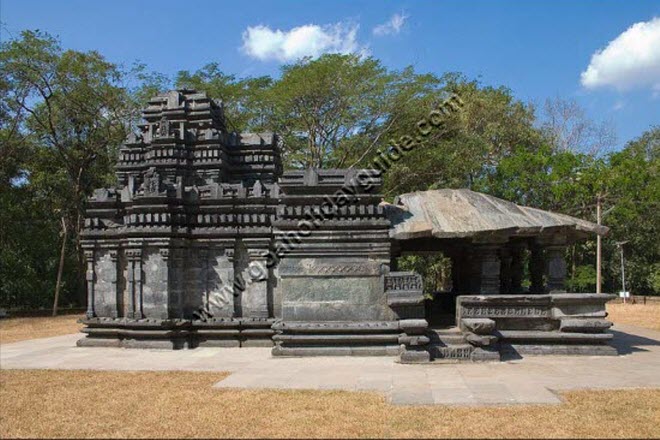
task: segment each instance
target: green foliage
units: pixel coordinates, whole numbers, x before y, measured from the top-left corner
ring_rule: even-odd
[[[4,89],[0,130],[3,137],[1,156],[8,158],[2,162],[2,209],[7,217],[2,226],[3,250],[1,264],[6,277],[2,285],[2,305],[19,306],[27,303],[44,305],[52,290],[45,292],[44,287],[55,280],[51,261],[58,261],[60,223],[62,218],[71,238],[66,264],[70,270],[66,271],[65,280],[78,277],[78,282],[69,282],[65,294],[77,296],[80,302],[84,300],[82,286],[78,237],[82,227],[85,200],[95,188],[110,184],[113,180],[112,167],[115,161],[117,147],[124,138],[129,124],[133,101],[120,83],[122,73],[98,53],[63,50],[56,39],[44,33],[26,31],[17,39],[3,43],[0,52],[0,83]],[[28,274],[37,268],[43,271],[38,276],[46,279],[40,289],[34,289]],[[38,296],[27,301],[26,295]],[[26,273],[15,269],[24,266]]]
[[[405,271],[414,271],[423,275],[424,289],[425,294],[430,298],[433,293],[441,291],[447,291],[451,285],[451,260],[443,255],[408,255],[398,258],[398,270]]]
[[[582,266],[577,266],[567,281],[567,286],[569,291],[578,293],[585,292],[594,292],[596,284],[596,269],[594,265],[580,265]]]
[[[28,187],[4,188],[0,193],[0,307],[17,307],[29,309],[48,308],[52,306],[61,239],[57,218],[53,218],[51,212],[42,206],[42,198]],[[60,304],[66,305],[79,304],[77,295],[78,279],[77,259],[74,251],[68,254],[67,262]]]
[[[501,159],[525,150],[535,151],[541,143],[540,135],[533,125],[534,116],[532,108],[514,99],[511,91],[505,88],[484,87],[478,81],[471,81],[458,74],[447,74],[441,80],[441,86],[435,92],[421,96],[397,114],[392,131],[395,138],[405,135],[415,135],[416,124],[423,118],[449,94],[457,94],[465,104],[461,110],[445,118],[443,125],[424,138],[423,145],[412,150],[389,171],[387,177],[386,193],[388,197],[404,192],[445,187],[474,187],[475,183],[492,172]]]
[[[637,294],[660,294],[655,281],[655,270],[660,259],[660,217],[658,213],[660,206],[660,127],[655,127],[627,144],[623,150],[610,154],[608,158],[607,183],[607,200],[612,209],[605,219],[605,224],[611,228],[606,245],[605,252],[612,257],[605,262],[606,279],[617,281],[617,285],[612,287],[613,291],[619,289],[621,276],[618,250],[615,246],[616,242],[627,241],[623,246],[626,260],[626,278],[627,288]]]

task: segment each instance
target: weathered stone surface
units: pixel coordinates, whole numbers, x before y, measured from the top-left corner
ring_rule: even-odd
[[[611,354],[611,347],[588,350],[588,346],[603,346],[612,339],[612,334],[602,333],[612,325],[608,321],[592,316],[605,316],[605,302],[610,299],[610,295],[578,294],[559,293],[546,295],[515,295],[459,296],[457,303],[457,315],[464,317],[460,320],[462,331],[467,332],[466,340],[475,346],[488,347],[495,346],[496,340],[486,340],[487,336],[480,336],[471,331],[473,316],[480,316],[479,320],[490,320],[495,324],[492,333],[505,346],[522,346],[520,354],[530,353],[539,354],[586,354],[595,353]]]
[[[318,347],[290,347],[276,346],[272,348],[272,356],[293,356],[297,357],[314,356],[396,356],[400,354],[400,349],[399,345],[384,346],[380,345],[378,346],[324,346]]]
[[[560,331],[565,332],[599,333],[608,329],[612,326],[611,322],[604,319],[590,319],[561,319]]]
[[[473,350],[471,354],[470,359],[475,362],[486,362],[501,361],[501,356],[499,350],[495,347],[490,346],[488,347],[477,347]]]
[[[424,237],[449,238],[459,238],[489,236],[500,233],[507,236],[538,234],[545,229],[569,230],[585,237],[590,233],[606,233],[608,228],[573,217],[518,205],[492,196],[464,189],[439,189],[430,191],[420,191],[401,195],[396,198],[393,205],[388,206],[388,216],[394,225],[391,234],[394,239],[401,240]]]
[[[533,341],[559,343],[571,343],[575,342],[590,343],[600,343],[610,341],[614,336],[609,333],[572,333],[554,332],[532,331],[519,331],[499,330],[495,333],[503,340],[514,341]]]
[[[613,356],[618,355],[616,348],[608,345],[602,344],[598,345],[566,344],[514,344],[506,343],[501,345],[500,352],[505,356],[516,356],[520,355],[529,356],[556,355],[564,356],[569,355],[596,356]]]
[[[494,335],[480,335],[472,333],[466,335],[466,340],[472,345],[479,347],[493,346],[498,340],[498,337]]]
[[[495,321],[491,319],[485,318],[465,318],[461,320],[461,328],[468,331],[478,335],[488,335],[492,333],[495,328]]]
[[[429,352],[425,350],[420,350],[402,349],[400,356],[400,362],[403,363],[417,364],[418,363],[426,363],[430,361],[431,357]]]

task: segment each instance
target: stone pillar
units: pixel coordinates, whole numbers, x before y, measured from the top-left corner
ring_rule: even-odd
[[[455,253],[451,255],[451,267],[452,289],[452,293],[457,293],[461,292],[461,266],[460,268],[461,262],[460,253]]]
[[[501,262],[500,267],[500,293],[505,294],[511,293],[512,287],[512,255],[509,248],[505,246],[500,249],[500,258]]]
[[[549,293],[555,293],[566,292],[565,282],[567,270],[565,256],[566,246],[562,244],[557,245],[550,245],[545,247],[545,265],[547,282],[546,291]]]
[[[485,244],[477,246],[476,250],[479,263],[479,275],[480,277],[479,294],[495,294],[500,293],[500,274],[501,264],[498,252],[501,246],[492,244]]]
[[[511,263],[510,270],[511,277],[510,286],[511,293],[523,293],[522,283],[524,270],[523,259],[524,244],[519,242],[512,242],[510,246]]]
[[[174,295],[174,300],[172,301],[173,307],[176,311],[176,318],[185,318],[186,314],[184,308],[184,288],[185,290],[184,254],[185,250],[180,248],[172,249],[172,260],[170,282],[169,290],[171,295]]]
[[[142,305],[142,249],[131,248],[126,250],[127,264],[128,304],[127,318],[131,319],[139,319],[143,318]]]
[[[461,269],[461,293],[472,294],[477,294],[480,292],[481,282],[481,267],[480,254],[478,250],[475,246],[470,246],[466,251],[463,259],[464,263]]]
[[[207,311],[210,311],[209,298],[209,277],[208,273],[209,257],[209,250],[206,248],[198,248],[198,279],[198,288],[202,295],[202,308]]]
[[[85,250],[84,255],[86,263],[86,274],[87,296],[87,303],[86,318],[92,318],[95,316],[94,305],[94,299],[95,278],[94,263],[95,265],[94,256],[94,250]]]
[[[540,294],[544,292],[543,282],[544,268],[543,248],[535,242],[530,247],[530,258],[529,262],[530,282],[531,282],[529,292],[536,294]]]

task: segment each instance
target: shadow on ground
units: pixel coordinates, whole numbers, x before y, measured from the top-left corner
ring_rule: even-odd
[[[613,340],[609,344],[615,347],[620,355],[629,354],[635,352],[644,352],[649,350],[641,347],[650,346],[660,346],[660,341],[642,336],[628,333],[616,330],[611,330],[611,332],[614,336]]]

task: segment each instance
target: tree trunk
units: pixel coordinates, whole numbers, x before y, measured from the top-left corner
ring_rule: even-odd
[[[59,295],[61,287],[62,276],[64,268],[66,245],[68,235],[68,231],[64,217],[62,217],[61,220],[63,233],[61,250],[60,254],[60,258],[58,270],[55,291],[52,316],[56,316],[58,307]]]

